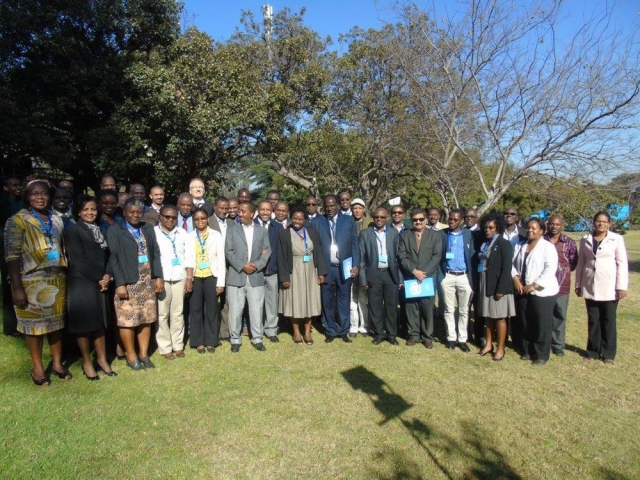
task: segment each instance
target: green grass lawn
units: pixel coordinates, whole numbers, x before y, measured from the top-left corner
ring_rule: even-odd
[[[267,479],[275,478],[386,479],[640,479],[640,331],[639,326],[640,232],[630,232],[625,236],[633,270],[629,295],[619,306],[618,356],[614,366],[582,361],[581,353],[586,344],[586,315],[582,299],[571,297],[567,335],[568,352],[564,358],[554,358],[542,368],[520,360],[510,348],[503,362],[446,349],[439,343],[430,352],[421,346],[372,346],[369,339],[358,337],[353,344],[325,344],[316,332],[314,346],[295,345],[288,334],[281,335],[282,342],[260,354],[245,343],[239,354],[231,354],[227,343],[214,354],[199,355],[188,350],[186,358],[168,362],[155,353],[156,370],[132,372],[119,360],[112,364],[120,376],[90,383],[83,377],[79,362],[69,366],[75,378],[67,382],[53,378],[51,388],[36,388],[29,378],[30,361],[22,339],[0,337],[0,479],[172,479],[176,478]]]

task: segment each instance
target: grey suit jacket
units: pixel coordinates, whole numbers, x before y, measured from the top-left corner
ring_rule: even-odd
[[[374,277],[378,275],[379,244],[373,227],[366,227],[360,234],[359,239],[360,257],[361,265],[359,273],[359,281],[361,286],[369,284]],[[386,236],[386,247],[387,263],[389,271],[395,283],[400,284],[403,280],[399,267],[397,255],[399,240],[399,234],[393,227],[387,227]]]
[[[225,247],[225,254],[229,267],[227,277],[227,285],[241,287],[246,284],[247,274],[241,270],[247,262],[252,262],[257,266],[257,271],[253,274],[249,276],[250,285],[254,287],[260,286],[264,286],[264,270],[268,262],[271,252],[269,240],[266,229],[256,224],[252,224],[254,229],[253,240],[251,252],[251,258],[248,258],[248,248],[247,241],[242,224],[236,224],[234,223],[227,228]]]
[[[400,235],[400,239],[398,251],[398,256],[403,274],[406,280],[415,278],[412,272],[415,268],[422,271],[426,272],[427,276],[433,277],[435,286],[442,254],[442,243],[441,234],[439,231],[424,229],[422,236],[420,249],[418,252],[415,232],[412,230],[407,230]]]

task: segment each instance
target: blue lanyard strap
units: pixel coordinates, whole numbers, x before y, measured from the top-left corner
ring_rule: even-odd
[[[387,240],[386,239],[387,226],[386,226],[381,234],[379,234],[378,230],[374,229],[374,234],[375,232],[376,239],[379,245],[380,254],[382,254],[383,242],[383,240]]]
[[[145,251],[145,247],[142,238],[140,227],[135,228],[135,229],[130,225],[128,221],[124,221],[127,228],[134,237],[137,243],[139,248],[140,254],[144,254]]]
[[[306,227],[304,227],[301,229],[304,235],[300,235],[299,231],[294,229],[294,233],[295,232],[297,236],[301,238],[304,244],[305,250],[305,254],[309,255],[309,250],[307,242]]]
[[[161,226],[161,230],[165,237],[171,241],[175,258],[177,258],[177,253],[176,249],[175,240],[177,235],[177,231],[174,231],[173,238],[163,230]]]
[[[204,255],[205,253],[205,248],[206,240],[208,237],[208,236],[204,238],[204,240],[201,238],[200,233],[198,230],[196,230],[197,238],[201,248],[201,254]]]
[[[47,237],[49,241],[49,247],[53,249],[53,225],[51,213],[47,212],[47,218],[48,224],[44,222],[36,212],[32,209],[30,209],[31,214],[37,219],[41,226],[43,231]]]

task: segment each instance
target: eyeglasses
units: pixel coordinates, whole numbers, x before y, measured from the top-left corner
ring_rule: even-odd
[[[503,212],[503,216],[516,216],[517,214],[518,213],[512,212]]]
[[[33,192],[29,194],[32,197],[37,197],[46,198],[50,196],[49,193],[45,192]]]
[[[377,219],[385,219],[388,217],[384,216],[375,216],[372,218]]]
[[[192,186],[191,185],[190,189],[204,189],[204,186],[196,185]]]
[[[412,222],[416,223],[423,222],[427,219],[424,217],[420,218],[412,218]]]
[[[306,203],[306,206],[317,206],[317,203]]]
[[[163,215],[165,214],[161,215],[164,218],[168,220],[177,220],[177,216]]]
[[[400,211],[394,211],[393,210],[392,215],[401,215],[405,213],[401,211]]]

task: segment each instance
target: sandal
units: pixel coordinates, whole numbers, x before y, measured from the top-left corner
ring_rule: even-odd
[[[293,339],[296,344],[302,344],[303,342],[303,340],[301,336],[299,339],[295,339],[295,338]]]
[[[307,338],[305,336],[304,341],[307,345],[312,345],[314,343],[312,338],[311,337]]]
[[[196,347],[196,349],[197,353],[201,354],[205,354],[206,352],[207,351],[205,346],[203,345]]]
[[[36,379],[33,375],[32,371],[31,374],[31,378],[34,384],[39,387],[46,387],[51,385],[51,383],[50,379],[46,376],[40,379]]]
[[[70,373],[68,369],[65,368],[62,372],[60,372],[56,371],[52,366],[52,371],[59,379],[64,380],[69,380],[73,378],[72,374]]]

